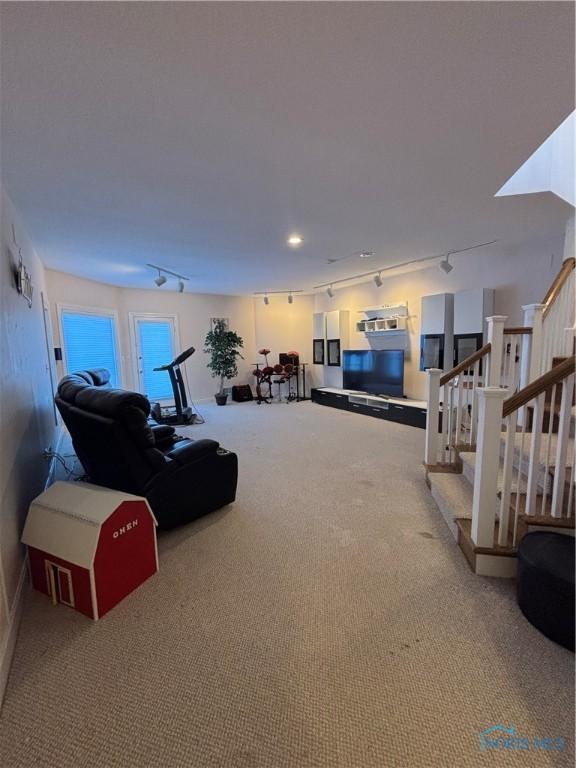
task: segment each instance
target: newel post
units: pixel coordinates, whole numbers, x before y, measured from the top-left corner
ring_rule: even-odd
[[[532,334],[523,336],[523,344],[521,361],[520,388],[524,387],[541,375],[542,371],[543,333],[543,316],[544,304],[536,303],[522,306],[524,315],[523,322],[524,326],[532,327]]]
[[[440,378],[443,372],[441,369],[432,368],[427,370],[427,404],[426,427],[425,462],[427,466],[437,465],[439,426]]]
[[[478,401],[478,426],[475,473],[474,479],[471,534],[474,545],[482,547],[492,547],[494,543],[494,531],[497,502],[497,486],[500,457],[500,447],[503,404],[508,394],[508,389],[499,387],[481,387],[477,389]]]
[[[504,355],[504,326],[508,316],[492,316],[487,318],[488,328],[487,340],[491,345],[489,356],[488,370],[486,380],[486,386],[491,387],[500,387],[501,379],[502,364]]]

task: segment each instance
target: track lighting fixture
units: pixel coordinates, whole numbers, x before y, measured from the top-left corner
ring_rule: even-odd
[[[270,299],[268,294],[286,295],[289,304],[292,304],[294,298],[293,294],[299,293],[303,293],[302,289],[297,290],[289,290],[267,291],[258,291],[254,292],[254,296],[262,296],[265,305],[269,305]]]
[[[329,283],[324,283],[313,286],[314,289],[326,289],[326,293],[331,297],[333,296],[333,288],[334,284],[341,284],[366,278],[372,278],[379,288],[383,283],[381,279],[381,273],[386,271],[406,268],[408,266],[419,264],[425,265],[429,262],[443,259],[438,265],[442,271],[446,274],[452,271],[453,266],[449,261],[449,257],[451,256],[494,244],[499,240],[490,241],[472,245],[462,249],[454,249],[449,251],[445,254],[437,254],[430,256],[421,257],[398,263],[388,265],[383,267],[378,270],[372,270],[342,278],[334,279]],[[331,264],[336,259],[328,259]]]
[[[450,253],[448,253],[445,258],[439,263],[439,267],[445,274],[449,274],[452,270],[454,266],[450,264],[449,259]]]
[[[177,288],[179,293],[184,292],[184,281],[188,281],[190,279],[185,276],[167,269],[158,265],[148,263],[147,266],[157,271],[159,275],[153,280],[156,286],[160,287],[166,283],[168,279],[166,275],[176,278],[178,278]]]

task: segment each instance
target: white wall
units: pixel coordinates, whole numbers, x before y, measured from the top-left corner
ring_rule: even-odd
[[[218,386],[206,366],[208,356],[202,352],[204,339],[209,327],[210,318],[220,316],[230,318],[230,325],[244,340],[243,360],[239,361],[239,376],[231,383],[255,383],[251,373],[256,362],[263,362],[263,358],[256,353],[259,348],[266,347],[271,350],[270,362],[277,363],[279,353],[295,349],[300,353],[302,361],[310,363],[312,358],[312,317],[315,297],[295,295],[293,304],[289,305],[286,297],[271,297],[269,306],[265,306],[261,298],[182,293],[157,289],[145,290],[121,288],[53,271],[46,270],[55,346],[61,346],[57,308],[59,304],[108,309],[117,312],[123,380],[123,387],[137,388],[129,325],[129,313],[161,313],[177,315],[181,349],[194,345],[196,353],[185,363],[194,400],[211,399]],[[315,384],[313,367],[309,366],[307,377],[307,386]],[[58,370],[59,376],[65,375],[61,363]]]
[[[265,305],[261,297],[254,298],[254,314],[256,334],[256,349],[267,348],[271,350],[269,361],[273,364],[277,363],[279,354],[283,352],[295,351],[299,353],[301,362],[308,363],[306,370],[306,387],[321,383],[318,379],[315,366],[311,365],[312,359],[312,338],[313,334],[312,319],[314,308],[314,296],[296,294],[292,305],[288,304],[286,295],[277,296],[271,295],[269,305]],[[264,362],[263,358],[258,355],[253,362]]]
[[[134,363],[129,334],[129,312],[169,313],[178,315],[181,348],[193,345],[197,351],[188,361],[187,368],[193,399],[211,398],[217,387],[206,366],[207,357],[202,351],[203,341],[209,326],[210,317],[221,316],[230,317],[231,325],[245,340],[244,361],[240,361],[240,374],[235,383],[253,383],[252,364],[260,360],[257,350],[263,346],[271,349],[270,362],[277,362],[279,353],[294,349],[300,352],[301,360],[310,363],[306,382],[312,386],[325,384],[323,368],[312,365],[312,316],[315,311],[350,309],[350,348],[369,348],[368,337],[355,331],[355,324],[362,307],[407,301],[410,317],[408,322],[409,342],[405,372],[405,392],[408,397],[423,398],[425,393],[425,374],[419,372],[420,303],[422,295],[461,290],[475,286],[495,289],[495,313],[509,315],[509,325],[519,325],[522,320],[521,305],[541,300],[560,267],[564,247],[563,236],[548,238],[504,249],[494,245],[490,251],[457,255],[452,258],[454,269],[446,276],[435,266],[385,277],[383,288],[377,289],[371,280],[346,288],[336,288],[334,299],[329,299],[323,291],[314,295],[295,295],[293,304],[289,305],[285,296],[270,296],[269,306],[260,298],[178,293],[159,289],[143,290],[120,288],[47,270],[47,279],[56,346],[60,344],[56,307],[58,303],[111,309],[118,313],[124,387],[135,388]],[[377,345],[379,341],[372,336],[371,344]]]
[[[228,384],[239,383],[251,383],[250,371],[255,352],[253,311],[251,297],[222,296],[205,294],[178,293],[161,289],[144,290],[120,288],[72,276],[59,272],[47,270],[47,280],[56,346],[61,346],[60,331],[57,313],[58,304],[108,309],[117,312],[122,372],[122,385],[128,389],[137,389],[134,355],[130,339],[130,313],[150,313],[176,315],[181,349],[195,346],[196,352],[186,363],[186,367],[192,398],[198,400],[212,398],[218,387],[216,380],[212,378],[206,364],[208,357],[203,351],[204,339],[210,327],[210,317],[229,317],[231,329],[236,331],[244,340],[243,360],[239,360],[239,377]],[[61,377],[64,373],[60,363],[58,372]]]
[[[495,288],[495,314],[508,315],[508,326],[520,325],[522,320],[521,305],[541,301],[561,265],[563,250],[563,234],[555,238],[527,243],[505,250],[494,246],[488,254],[470,253],[452,257],[454,268],[448,276],[435,266],[389,277],[383,273],[384,284],[379,290],[371,281],[344,288],[335,288],[335,296],[331,299],[323,292],[316,295],[315,311],[328,311],[332,309],[350,309],[350,349],[370,348],[369,337],[356,331],[355,322],[362,316],[357,313],[359,309],[407,301],[410,318],[408,322],[409,347],[405,369],[405,396],[419,399],[425,397],[426,374],[419,371],[420,305],[422,295],[456,291],[474,287]],[[378,341],[372,336],[372,344],[376,347]]]
[[[30,501],[43,490],[50,464],[42,456],[43,449],[55,446],[56,428],[49,374],[49,359],[45,336],[41,292],[45,291],[44,269],[31,244],[22,222],[7,195],[2,191],[1,203],[0,330],[0,629],[0,700],[2,695],[11,657],[19,619],[20,600],[26,573],[24,548],[20,543],[20,536]],[[31,274],[34,290],[32,308],[16,290],[13,271],[19,250],[13,244],[12,226],[25,264]]]

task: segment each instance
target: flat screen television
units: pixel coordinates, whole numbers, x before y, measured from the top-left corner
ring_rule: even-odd
[[[343,350],[343,388],[356,391],[379,395],[388,395],[394,397],[403,397],[404,350]]]

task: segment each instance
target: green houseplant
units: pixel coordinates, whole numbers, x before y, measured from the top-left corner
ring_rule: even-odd
[[[239,349],[243,347],[243,340],[235,331],[228,330],[226,320],[222,318],[216,318],[213,327],[206,336],[204,352],[210,354],[210,359],[206,366],[211,370],[213,378],[220,378],[220,391],[214,395],[218,405],[226,405],[227,396],[224,392],[224,382],[238,375],[237,361],[238,357],[243,359]]]

